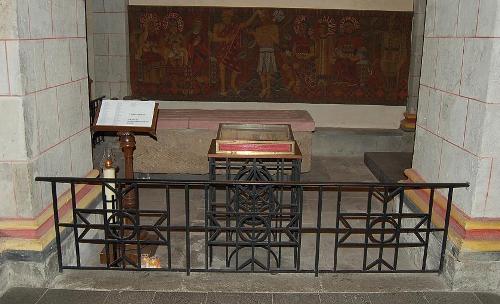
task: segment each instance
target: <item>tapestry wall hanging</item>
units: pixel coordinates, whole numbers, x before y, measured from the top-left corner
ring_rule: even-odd
[[[404,12],[265,8],[184,7],[129,6],[130,48],[130,74],[132,93],[135,97],[170,100],[291,102],[330,104],[338,103],[361,104],[402,105],[406,103],[410,54],[412,12]]]

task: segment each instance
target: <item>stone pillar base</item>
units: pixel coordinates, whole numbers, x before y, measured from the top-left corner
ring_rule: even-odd
[[[20,255],[12,254],[12,260],[5,260],[0,259],[0,297],[9,289],[15,287],[46,288],[59,272],[58,271],[57,253],[49,250],[48,252],[39,254],[26,252],[20,252],[24,255],[24,259],[29,258],[32,260],[20,260]]]
[[[500,218],[475,218],[469,216],[452,203],[450,214],[445,260],[442,275],[453,290],[495,291],[500,289],[500,237],[498,233],[500,229]],[[417,213],[427,212],[430,199],[430,191],[420,190],[405,191],[405,199],[406,207]],[[436,227],[443,227],[446,202],[446,198],[438,190],[434,195],[432,222]],[[440,261],[442,234],[431,233],[429,242],[427,264],[438,266]],[[427,182],[413,169],[407,169],[404,174],[408,177],[408,182],[417,183],[423,183]],[[414,257],[415,265],[420,265],[419,248],[409,248],[407,251],[410,257]]]
[[[405,112],[404,114],[405,118],[406,119],[401,120],[400,127],[403,130],[409,132],[414,132],[416,128],[416,114],[413,114]]]
[[[493,253],[495,252],[486,253],[466,254],[460,253],[458,255],[448,251],[445,261],[445,265],[443,275],[446,281],[453,290],[462,290],[466,291],[471,290],[478,291],[498,291],[500,288],[500,262],[498,259],[500,253]]]

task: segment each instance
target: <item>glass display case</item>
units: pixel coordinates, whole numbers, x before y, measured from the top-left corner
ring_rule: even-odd
[[[246,155],[267,155],[294,154],[296,151],[296,146],[291,129],[290,125],[276,125],[254,124],[220,124],[217,137],[215,141],[215,153],[225,154]]]

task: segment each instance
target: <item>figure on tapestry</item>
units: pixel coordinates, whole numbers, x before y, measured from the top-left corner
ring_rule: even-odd
[[[318,84],[324,88],[326,88],[330,79],[332,70],[331,67],[335,59],[334,54],[336,26],[335,20],[329,16],[324,16],[317,21],[317,29],[315,37],[316,65],[316,69],[318,76]]]
[[[212,41],[218,44],[216,54],[217,52],[216,58],[218,62],[219,73],[220,95],[223,96],[227,96],[228,94],[226,82],[226,72],[229,72],[230,76],[230,84],[234,94],[239,95],[239,89],[237,79],[242,70],[238,62],[238,58],[243,50],[242,45],[242,31],[250,25],[257,16],[257,11],[245,22],[238,23],[234,21],[234,9],[226,9],[222,11],[221,17],[222,21],[214,25],[212,36]]]
[[[403,73],[402,69],[405,64],[407,49],[410,47],[406,45],[406,40],[403,33],[398,26],[394,18],[389,19],[388,31],[384,32],[383,35],[381,50],[381,65],[380,63],[381,70],[384,76],[384,87],[387,92],[391,92],[398,89]]]
[[[349,86],[364,85],[367,79],[368,61],[367,49],[364,44],[363,39],[359,33],[360,27],[359,21],[355,18],[350,16],[342,18],[339,25],[340,33],[335,47],[334,58],[334,64],[333,68],[335,72],[334,79],[335,82],[344,83]]]
[[[279,31],[278,26],[274,24],[269,12],[270,11],[265,10],[256,11],[262,23],[251,33],[255,38],[256,43],[259,48],[259,56],[257,70],[260,77],[262,89],[258,96],[262,98],[264,97],[271,98],[271,81],[272,77],[277,71],[277,66],[275,54],[275,47],[278,47],[279,41]]]

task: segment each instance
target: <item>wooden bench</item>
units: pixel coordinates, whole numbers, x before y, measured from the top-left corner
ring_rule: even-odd
[[[208,173],[207,153],[211,140],[216,138],[219,123],[286,124],[290,124],[296,140],[303,155],[302,172],[309,172],[311,164],[312,133],[315,129],[314,121],[307,111],[295,110],[211,110],[189,109],[160,109],[157,127],[157,141],[145,136],[137,136],[137,149],[134,155],[134,172],[204,174]]]

